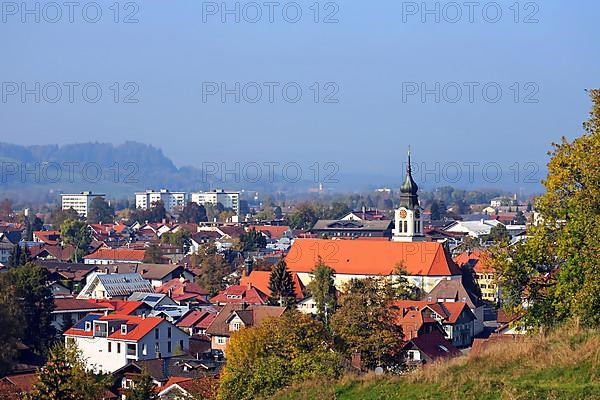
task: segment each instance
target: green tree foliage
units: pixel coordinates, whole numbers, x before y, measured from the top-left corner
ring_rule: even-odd
[[[191,233],[184,229],[179,229],[178,231],[173,233],[169,232],[163,234],[160,239],[161,243],[174,245],[179,247],[182,250],[183,254],[187,254],[191,245]]]
[[[208,220],[206,209],[203,205],[199,205],[193,202],[188,202],[180,214],[179,217],[180,222],[187,223],[192,223],[197,224],[201,222],[207,222]]]
[[[72,257],[74,262],[79,262],[83,256],[87,255],[89,246],[92,240],[90,229],[84,221],[69,219],[64,221],[60,227],[61,237],[64,243],[72,245],[74,248],[74,252]]]
[[[113,207],[101,197],[95,197],[90,204],[88,212],[87,222],[91,224],[106,223],[113,223],[114,221],[115,211]]]
[[[240,252],[249,252],[256,251],[260,249],[265,248],[267,243],[266,239],[262,233],[253,228],[250,231],[242,233],[240,236]]]
[[[43,222],[39,217],[35,216],[31,220],[28,216],[23,218],[23,223],[25,224],[26,228],[25,234],[25,238],[28,242],[33,240],[33,233],[42,229],[43,227]]]
[[[434,199],[431,204],[430,210],[431,212],[431,220],[434,221],[439,221],[441,218],[440,210],[440,206],[437,200]]]
[[[490,233],[483,238],[485,241],[489,241],[497,243],[509,242],[511,238],[506,227],[502,224],[499,224],[491,228]]]
[[[286,307],[295,303],[296,299],[295,294],[295,285],[291,273],[287,270],[287,266],[284,260],[282,258],[273,268],[270,276],[269,285],[269,289],[271,293],[270,303]]]
[[[148,209],[136,209],[132,212],[131,219],[132,221],[136,221],[142,224],[147,223],[160,223],[166,218],[167,214],[164,205],[161,201],[157,201],[152,204]]]
[[[282,209],[280,206],[276,206],[274,209],[274,215],[275,219],[279,219],[278,220],[283,218],[283,214]]]
[[[298,382],[315,378],[334,379],[341,374],[340,357],[330,349],[327,331],[322,323],[294,310],[287,312],[280,318],[268,319],[258,326],[241,330],[232,335],[227,351],[228,359],[224,370],[218,397],[221,400],[246,400],[265,397],[272,394],[277,390]]]
[[[337,291],[334,283],[335,281],[335,271],[324,263],[320,257],[312,272],[313,278],[308,285],[308,289],[316,304],[317,312],[317,318],[328,325],[330,316],[335,312],[337,305]]]
[[[19,265],[24,265],[29,261],[31,257],[31,253],[28,246],[26,245],[21,248],[19,258]],[[19,246],[21,245],[16,245]]]
[[[17,355],[17,345],[24,332],[24,324],[19,305],[17,301],[16,291],[14,286],[9,278],[9,274],[0,274],[0,328],[0,366],[0,376],[3,376],[13,368],[15,359]]]
[[[158,400],[159,398],[157,394],[154,389],[155,387],[152,378],[148,373],[144,373],[140,379],[134,383],[134,387],[126,392],[126,396],[127,400]]]
[[[52,291],[47,285],[48,274],[46,270],[32,263],[27,263],[23,266],[18,268],[9,269],[8,274],[8,280],[14,289],[20,312],[23,318],[25,329],[23,339],[23,343],[29,346],[38,352],[43,353],[48,349],[48,345],[54,337],[55,333],[54,329],[51,323],[51,313],[54,309],[54,301]]]
[[[22,249],[20,245],[21,244],[15,244],[9,256],[7,263],[8,268],[14,268],[20,265],[21,261],[21,255]]]
[[[68,220],[79,220],[79,214],[72,208],[66,209],[68,210],[64,210],[57,208],[51,213],[50,222],[54,229],[59,230],[63,223]]]
[[[514,219],[514,223],[520,225],[525,225],[527,221],[527,220],[523,212],[519,210],[520,211],[517,211]]]
[[[552,326],[574,317],[586,325],[599,326],[600,320],[600,251],[600,156],[600,90],[591,90],[590,94],[593,102],[589,120],[584,123],[584,135],[570,142],[564,137],[561,143],[555,144],[548,167],[548,176],[544,183],[547,192],[536,200],[535,208],[541,215],[542,221],[528,232],[530,239],[512,246],[498,246],[491,251],[492,264],[496,269],[503,296],[510,308],[523,310],[523,301],[528,304],[524,321],[528,326]]]
[[[293,229],[309,229],[315,224],[318,219],[314,207],[309,203],[300,203],[292,213],[287,216],[287,222],[289,226]]]
[[[395,322],[396,314],[390,306],[390,302],[396,299],[397,290],[390,278],[368,278],[364,279],[354,279],[348,282],[339,301],[338,308],[331,321],[332,328],[335,333],[336,347],[349,358],[355,351],[360,353],[364,366],[371,369],[378,366],[391,367],[399,364],[398,352],[403,338],[402,330]]]
[[[13,216],[13,208],[12,201],[7,198],[6,198],[1,201],[0,202],[0,220],[9,221],[11,221]]]
[[[226,285],[225,278],[232,273],[231,267],[227,262],[222,255],[218,253],[214,245],[208,245],[200,248],[196,255],[197,260],[199,267],[199,273],[196,279],[196,283],[214,295],[224,289]]]
[[[25,400],[100,400],[112,382],[110,375],[98,374],[88,371],[88,366],[74,344],[65,345],[59,343],[51,349],[46,365],[40,369],[39,380],[35,385],[32,391],[25,396]]]
[[[143,262],[153,264],[163,264],[168,263],[163,256],[162,252],[159,246],[155,244],[150,244],[145,250]]]

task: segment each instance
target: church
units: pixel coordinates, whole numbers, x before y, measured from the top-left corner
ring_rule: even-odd
[[[392,275],[399,267],[407,271],[405,276],[413,285],[428,293],[442,280],[461,280],[461,270],[454,262],[442,243],[426,241],[423,231],[422,210],[419,205],[418,187],[412,176],[409,151],[406,176],[401,188],[399,208],[395,210],[393,231],[391,240],[338,240],[316,239],[296,239],[285,259],[289,271],[296,273],[303,284],[307,285],[312,279],[311,273],[319,259],[336,271],[335,283],[339,289],[350,279]]]

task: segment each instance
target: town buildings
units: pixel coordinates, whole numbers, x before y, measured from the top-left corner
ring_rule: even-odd
[[[90,205],[95,198],[100,198],[104,199],[105,194],[92,193],[91,191],[85,191],[78,194],[61,194],[61,206],[62,210],[74,209],[81,217],[87,218]]]
[[[240,213],[240,206],[239,202],[240,194],[239,192],[235,192],[227,191],[221,189],[205,192],[195,192],[191,193],[191,201],[200,205],[211,205],[215,206],[219,203],[221,203],[225,209],[232,209],[238,216]]]
[[[135,192],[135,200],[136,208],[143,209],[147,209],[157,202],[162,202],[166,211],[170,213],[177,209],[181,209],[186,205],[188,198],[187,192],[172,192],[167,189],[161,189],[160,191],[148,190],[144,192]]]

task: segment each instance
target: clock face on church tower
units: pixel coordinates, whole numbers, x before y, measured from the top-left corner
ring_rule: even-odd
[[[399,213],[400,218],[404,219],[405,218],[407,217],[407,211],[405,209],[401,209]]]

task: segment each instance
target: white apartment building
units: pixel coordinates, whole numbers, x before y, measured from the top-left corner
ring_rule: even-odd
[[[85,191],[78,194],[61,194],[61,198],[62,210],[67,210],[72,208],[82,217],[87,218],[89,208],[92,201],[97,197],[104,198],[106,194],[95,194],[89,191]]]
[[[195,192],[191,193],[191,201],[200,205],[208,205],[206,204],[216,205],[220,203],[226,208],[232,209],[235,213],[239,215],[239,201],[240,193],[221,190],[212,190],[214,191],[202,192]]]
[[[77,346],[87,363],[97,371],[111,373],[123,367],[132,361],[171,357],[179,352],[189,350],[189,335],[171,323],[161,318],[112,314],[111,315],[89,314],[64,333],[66,342],[73,341]]]
[[[135,193],[136,199],[136,208],[147,209],[151,207],[153,203],[160,201],[163,203],[167,212],[171,212],[176,208],[183,208],[186,204],[187,196],[187,192],[172,192],[166,189],[161,189],[160,191],[148,190],[144,192],[139,192]]]

